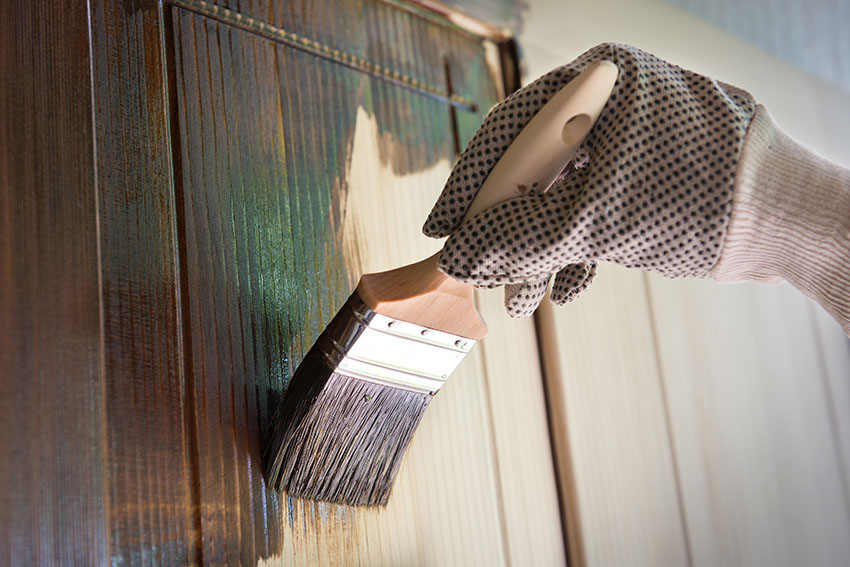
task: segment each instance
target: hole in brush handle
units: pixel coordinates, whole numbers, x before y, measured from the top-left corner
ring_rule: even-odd
[[[533,190],[547,189],[565,168],[600,115],[614,87],[618,73],[616,65],[609,61],[600,61],[588,68],[568,83],[545,104],[515,138],[491,171],[466,213],[464,221],[495,205]]]
[[[569,146],[576,146],[576,149],[589,132],[593,124],[591,117],[586,114],[579,114],[569,119],[563,127],[561,135],[562,141]]]

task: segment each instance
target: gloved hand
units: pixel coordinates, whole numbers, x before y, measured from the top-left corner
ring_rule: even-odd
[[[734,176],[745,133],[756,108],[748,92],[677,67],[634,47],[603,43],[513,94],[491,110],[455,166],[422,231],[435,238],[448,236],[437,268],[455,279],[488,287],[505,284],[505,304],[510,315],[523,318],[535,311],[545,293],[551,276],[556,273],[550,299],[559,305],[573,300],[592,282],[599,259],[627,266],[653,270],[669,277],[705,277],[718,259],[730,215]],[[587,165],[571,164],[547,192],[532,191],[491,208],[459,225],[472,199],[507,146],[544,103],[589,64],[602,60],[613,61],[620,73],[605,108],[583,144]]]

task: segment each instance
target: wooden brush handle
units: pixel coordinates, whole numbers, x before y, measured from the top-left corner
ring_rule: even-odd
[[[616,66],[608,61],[601,61],[591,66],[571,81],[544,105],[516,137],[493,168],[468,209],[463,222],[483,211],[504,201],[522,195],[533,187],[547,190],[573,157],[600,114],[614,86],[618,71]],[[486,335],[486,327],[474,307],[472,296],[474,286],[455,281],[436,269],[439,252],[425,260],[389,271],[363,275],[356,290],[365,304],[377,312],[390,317],[477,340]]]
[[[614,86],[618,72],[616,65],[609,61],[600,61],[591,66],[567,84],[544,105],[514,139],[493,168],[471,204],[464,218],[464,222],[483,211],[509,199],[522,195],[533,187],[546,191],[573,158],[580,145],[600,115]]]

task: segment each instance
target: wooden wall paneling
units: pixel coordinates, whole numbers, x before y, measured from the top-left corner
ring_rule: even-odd
[[[549,396],[551,426],[560,485],[564,499],[571,563],[578,565],[682,565],[691,563],[678,492],[662,388],[659,378],[652,326],[641,273],[603,263],[592,287],[575,303],[562,308],[545,301],[538,314],[542,352]]]
[[[503,531],[510,565],[540,565],[553,566],[566,564],[566,544],[562,527],[557,481],[548,427],[546,401],[535,326],[532,319],[514,320],[507,315],[503,306],[503,289],[477,291],[477,306],[490,328],[487,337],[478,347],[483,355],[487,394],[503,517]]]
[[[301,515],[316,509],[315,503],[297,502],[292,539],[295,545],[284,550],[285,563],[301,558],[305,565],[311,561],[305,550],[331,551],[331,558],[349,553],[348,562],[352,563],[358,558],[363,564],[467,564],[478,561],[502,564],[498,527],[498,511],[493,485],[489,481],[489,460],[471,458],[480,455],[484,436],[481,412],[457,411],[456,405],[441,410],[436,400],[423,422],[400,475],[389,506],[384,510],[348,510],[338,507],[329,517],[336,522],[309,522],[302,527]],[[448,112],[443,104],[371,78],[357,110],[348,168],[341,175],[345,188],[343,239],[347,262],[353,265],[351,285],[361,273],[399,265],[432,252],[437,246],[419,233],[420,222],[447,175]],[[384,7],[366,7],[365,22],[374,31],[367,54],[378,61],[390,61],[395,37],[417,37],[416,21],[396,17]],[[353,531],[346,523],[360,525],[355,550],[334,544],[342,534]],[[474,359],[467,362],[473,374],[471,387],[477,396],[466,396],[478,402],[477,367]],[[457,429],[469,429],[471,437],[457,441]],[[428,78],[424,70],[404,68],[414,76]],[[415,58],[406,60],[412,63],[426,58],[418,50]],[[387,28],[400,25],[404,32]],[[319,529],[303,529],[316,524]]]
[[[175,68],[182,170],[179,197],[184,213],[183,224],[185,285],[190,331],[187,341],[187,354],[198,439],[200,511],[204,560],[213,563],[247,563],[280,544],[276,496],[263,494],[261,418],[267,420],[274,393],[268,382],[281,375],[287,354],[286,335],[290,330],[277,306],[285,302],[277,273],[289,275],[282,266],[308,255],[288,253],[287,234],[290,223],[300,221],[274,193],[285,188],[285,156],[278,140],[264,140],[263,121],[281,124],[281,109],[274,84],[257,76],[257,69],[274,72],[273,59],[260,49],[258,56],[250,42],[262,41],[241,32],[219,31],[217,22],[177,9],[173,11],[175,42]],[[291,301],[303,310],[303,293]],[[277,255],[269,250],[276,244]],[[253,62],[259,55],[262,65]]]
[[[362,273],[401,265],[432,253],[440,244],[421,235],[420,226],[446,178],[454,155],[448,105],[432,96],[316,57],[176,7],[173,12],[180,171],[178,194],[186,276],[187,364],[197,419],[201,521],[205,562],[248,563],[257,559],[288,564],[502,564],[508,561],[502,526],[507,512],[517,524],[528,509],[503,508],[494,468],[497,460],[512,457],[494,452],[492,407],[488,405],[482,351],[470,357],[426,413],[387,508],[366,510],[291,499],[267,493],[256,460],[274,402],[302,356]],[[307,37],[339,37],[364,58],[429,85],[445,89],[444,57],[461,58],[463,95],[472,95],[483,109],[496,101],[495,72],[479,37],[456,40],[454,28],[426,23],[413,13],[380,3],[343,3],[336,12],[305,4],[270,6],[275,25],[288,25]],[[461,135],[468,140],[482,116],[464,109]],[[551,460],[526,465],[530,478],[551,478]],[[558,549],[557,526],[537,535],[547,553]]]
[[[842,461],[830,415],[820,350],[805,299],[790,286],[718,286],[710,282],[676,282],[653,276],[648,279],[653,312],[656,321],[661,370],[665,386],[687,524],[695,564],[838,565],[850,555],[850,518],[842,476]]]
[[[488,337],[479,345],[484,365],[485,389],[497,478],[507,561],[509,565],[557,565],[566,563],[566,544],[560,516],[557,482],[547,421],[545,394],[535,326],[531,319],[516,321],[506,315],[503,305],[503,289],[477,291],[476,302],[489,328]],[[502,61],[498,46],[490,41],[476,57],[469,51],[473,44],[458,33],[450,36],[449,70],[454,88],[463,93],[495,89],[492,100],[506,97],[501,67]],[[472,113],[456,112],[459,148],[463,149],[480,125],[480,118]],[[489,111],[489,106],[479,108],[480,115]]]
[[[95,138],[101,248],[105,389],[110,558],[114,564],[191,563],[199,560],[200,531],[196,518],[190,441],[185,430],[187,415],[183,377],[174,202],[163,36],[159,10],[154,3],[122,3],[105,0],[90,2]]]
[[[409,449],[386,510],[353,510],[364,535],[359,549],[364,564],[419,564],[450,565],[479,564],[499,565],[505,562],[499,522],[499,511],[483,389],[482,366],[478,355],[470,355],[430,406]],[[349,257],[357,261],[356,273],[380,270],[404,264],[432,253],[439,244],[423,236],[418,228],[448,173],[451,144],[447,131],[447,112],[441,103],[394,88],[380,81],[370,80],[371,103],[358,108],[346,192],[344,239],[345,250],[357,251]],[[418,148],[427,142],[437,160],[429,164]],[[396,134],[416,127],[419,139],[403,140],[412,133]],[[429,131],[440,120],[442,134],[433,137]],[[380,105],[380,116],[374,109]]]
[[[92,146],[92,94],[86,5],[76,2],[5,2],[0,5],[0,338],[0,484],[4,487],[0,512],[0,562],[4,565],[105,564],[108,560],[108,506],[104,428],[104,379],[102,355],[95,162]]]
[[[830,406],[830,418],[842,465],[841,470],[846,499],[850,507],[850,341],[835,320],[819,306],[810,302],[809,307],[823,362],[825,396]]]
[[[521,30],[530,4],[523,0],[442,0],[443,3],[463,13],[507,30],[513,33],[517,33]]]

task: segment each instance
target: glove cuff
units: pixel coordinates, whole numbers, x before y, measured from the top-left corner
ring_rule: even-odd
[[[787,281],[819,303],[839,321],[850,336],[850,170],[819,156],[803,146],[779,129],[765,108],[759,105],[747,132],[735,178],[731,216],[719,260],[711,270],[711,277],[722,282],[747,281],[770,284]]]

